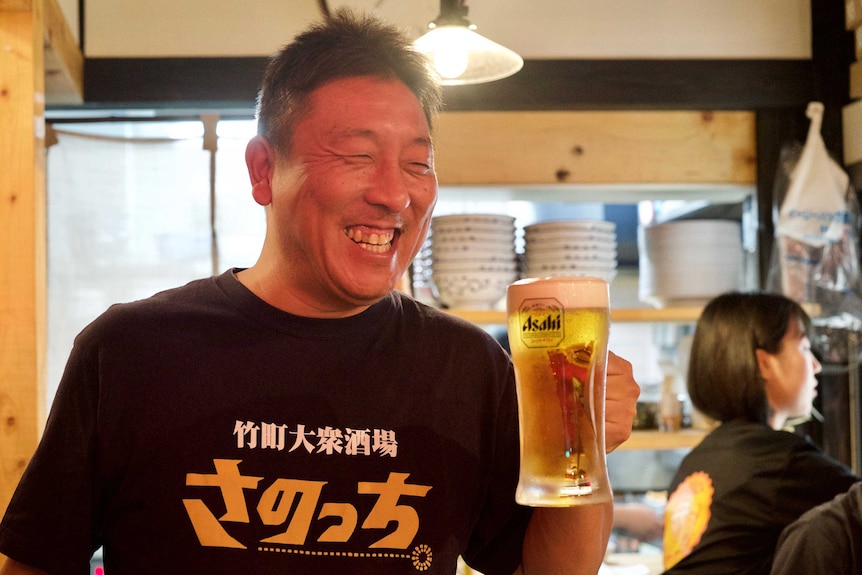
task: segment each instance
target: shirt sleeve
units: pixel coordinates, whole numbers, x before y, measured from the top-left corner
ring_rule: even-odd
[[[852,575],[859,572],[862,557],[857,557],[862,543],[862,522],[860,518],[862,511],[862,484],[857,483],[845,494],[839,495],[833,500],[814,508],[786,528],[782,533],[777,545],[775,558],[770,575],[814,575],[824,573],[835,575]]]
[[[836,543],[826,532],[811,528],[809,523],[796,522],[787,527],[779,542],[771,573],[771,575],[801,575],[807,573],[831,573],[835,575],[839,575],[839,571],[832,569],[835,565],[835,558],[842,556],[842,551]]]
[[[55,397],[42,438],[17,487],[0,526],[0,552],[20,562],[54,574],[88,573],[90,557],[100,544],[95,510],[98,504],[95,484],[96,448],[97,378],[94,362],[87,360],[88,352],[76,343]]]
[[[513,498],[518,480],[520,456],[519,451],[519,433],[517,403],[513,371],[507,358],[503,377],[506,384],[502,394],[498,415],[497,434],[498,439],[493,468],[489,470],[487,494],[482,514],[463,558],[470,567],[486,575],[510,575],[520,566],[524,537],[532,512],[530,508],[518,505]]]

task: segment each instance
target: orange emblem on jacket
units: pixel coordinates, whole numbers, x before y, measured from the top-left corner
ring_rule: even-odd
[[[706,472],[695,472],[687,477],[669,497],[665,510],[665,523],[663,540],[664,554],[664,568],[668,569],[687,556],[699,542],[709,523],[714,491],[711,479]]]

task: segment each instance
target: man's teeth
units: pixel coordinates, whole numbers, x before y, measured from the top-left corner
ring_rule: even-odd
[[[345,229],[346,236],[358,244],[363,248],[370,251],[380,253],[389,251],[394,234],[393,232],[379,233],[363,233],[360,229]]]

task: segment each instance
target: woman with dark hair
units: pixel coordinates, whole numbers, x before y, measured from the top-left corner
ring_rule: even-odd
[[[664,557],[666,574],[769,574],[776,543],[783,528],[809,509],[844,492],[858,479],[847,467],[823,454],[813,443],[788,429],[790,422],[810,416],[821,364],[813,355],[807,334],[811,319],[799,304],[781,295],[762,293],[729,293],[718,296],[706,306],[696,328],[689,362],[688,389],[694,407],[721,424],[685,457],[672,482],[665,514]]]

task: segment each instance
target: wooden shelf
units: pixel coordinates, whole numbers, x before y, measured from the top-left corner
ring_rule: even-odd
[[[651,308],[637,308],[615,309],[611,310],[611,322],[631,323],[646,322],[662,322],[695,323],[699,317],[703,308],[695,306],[693,307],[679,307],[659,309]],[[498,310],[460,310],[443,310],[473,323],[486,325],[490,324],[506,325],[506,312]]]
[[[696,306],[690,307],[672,307],[659,309],[651,308],[637,308],[611,309],[611,320],[614,322],[664,322],[695,323],[698,319],[702,311],[702,307]]]
[[[625,442],[616,450],[665,450],[685,448],[692,448],[699,444],[709,431],[693,429],[686,429],[676,432],[664,432],[656,430],[633,431],[631,437]]]

